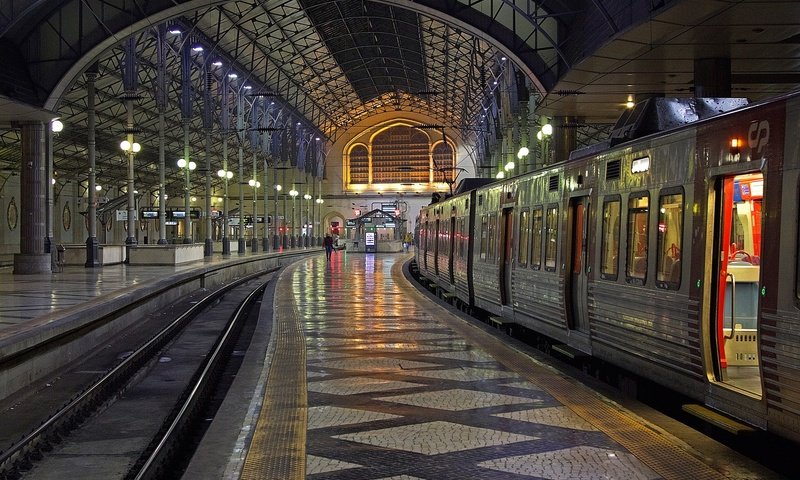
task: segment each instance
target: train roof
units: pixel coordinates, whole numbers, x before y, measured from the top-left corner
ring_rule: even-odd
[[[638,139],[653,134],[681,127],[747,106],[750,102],[745,98],[672,98],[654,97],[638,103],[633,109],[625,111],[620,117],[613,128],[609,139],[603,142],[573,151],[570,155],[570,160],[598,153],[622,143]]]

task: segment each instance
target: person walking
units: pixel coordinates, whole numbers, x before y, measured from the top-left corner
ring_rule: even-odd
[[[405,252],[408,252],[413,242],[413,236],[410,232],[406,232],[403,238],[403,245]]]
[[[331,259],[331,257],[333,249],[333,239],[332,237],[329,233],[325,235],[325,237],[323,243],[325,249],[327,261]]]

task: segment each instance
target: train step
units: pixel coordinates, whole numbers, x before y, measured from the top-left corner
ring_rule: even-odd
[[[507,320],[502,317],[498,316],[488,316],[488,322],[492,325],[497,328],[504,329],[510,329],[514,322]]]
[[[564,344],[555,344],[551,346],[551,350],[559,354],[572,360],[583,357],[587,357],[587,354],[568,345]]]
[[[756,430],[751,426],[744,424],[737,420],[726,416],[699,404],[685,404],[681,406],[683,411],[702,420],[726,431],[732,434],[737,435],[755,432]]]

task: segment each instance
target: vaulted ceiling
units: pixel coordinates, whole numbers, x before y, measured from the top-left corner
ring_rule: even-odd
[[[443,125],[462,130],[467,141],[479,141],[481,114],[497,97],[498,80],[514,75],[540,94],[534,98],[539,114],[575,116],[591,136],[616,119],[627,95],[692,96],[695,83],[695,60],[712,57],[731,59],[732,95],[761,99],[795,88],[798,73],[800,9],[796,1],[654,0],[416,0],[239,0],[9,0],[0,2],[0,55],[5,60],[0,76],[0,100],[14,100],[0,108],[0,127],[20,118],[32,118],[31,107],[54,111],[67,126],[54,140],[56,168],[62,178],[85,179],[87,148],[87,71],[97,70],[97,140],[99,181],[112,184],[124,181],[118,144],[126,129],[126,94],[124,41],[134,37],[137,59],[134,122],[143,151],[137,157],[137,186],[158,184],[158,113],[162,105],[166,116],[167,190],[179,188],[180,177],[173,160],[184,151],[183,126],[187,121],[194,155],[206,149],[217,159],[228,132],[220,127],[223,108],[220,90],[231,72],[239,78],[228,85],[238,92],[251,86],[244,103],[255,104],[255,98],[270,99],[263,107],[272,127],[300,124],[305,136],[319,136],[330,142],[356,123],[385,112],[418,112]],[[18,171],[20,158],[18,130],[0,128],[0,170]],[[166,103],[161,103],[157,87],[160,58],[165,64]],[[180,61],[186,45],[202,45],[203,51],[191,51],[188,67]],[[177,27],[181,34],[166,34],[166,27]],[[183,87],[184,72],[192,88]]]

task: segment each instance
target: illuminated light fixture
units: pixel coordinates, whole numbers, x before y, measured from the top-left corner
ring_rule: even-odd
[[[197,197],[193,196],[192,195],[191,200],[192,202],[196,202],[197,201]]]
[[[248,182],[248,185],[252,187],[259,188],[260,188],[260,182],[252,179],[251,178]]]
[[[51,178],[51,184],[54,185],[55,185],[56,181],[55,178]]]
[[[740,151],[742,144],[742,140],[738,138],[733,138],[730,140],[729,147],[729,151],[732,155],[736,155],[740,153]]]
[[[51,123],[51,131],[54,133],[58,133],[62,131],[64,126],[62,122],[58,119],[54,119]]]
[[[238,75],[235,73],[229,73],[228,76],[229,79],[234,80],[238,78]]]
[[[316,142],[317,141],[321,140],[321,138],[319,137],[315,137]]]
[[[304,194],[303,198],[307,200],[309,200],[313,197],[311,195],[307,193],[308,194]]]
[[[500,171],[496,174],[496,178],[498,179],[502,179],[505,178],[505,173],[504,171]]]
[[[220,169],[217,173],[218,177],[225,179],[231,179],[234,175],[232,171],[228,171]]]
[[[648,171],[650,166],[650,161],[649,157],[644,157],[636,159],[632,160],[631,171],[633,173],[640,173]]]
[[[632,95],[628,95],[627,100],[625,104],[626,108],[631,109],[635,106],[634,100]]]
[[[274,187],[276,191],[281,191],[282,189],[282,185],[278,184],[277,183]]]
[[[296,190],[292,189],[289,191],[289,195],[294,198],[295,197],[300,193]]]
[[[514,169],[515,167],[515,162],[511,161],[510,161],[504,166],[504,170],[506,171],[510,171]]]
[[[167,32],[173,35],[178,35],[182,33],[182,32],[179,28],[175,27],[169,27],[171,28]]]
[[[187,163],[185,159],[181,158],[177,160],[177,164],[179,168],[185,168],[187,167]],[[195,170],[197,166],[195,162],[191,161],[189,162],[188,163],[188,168],[191,172],[191,170]]]
[[[503,61],[507,60],[507,57],[503,56],[501,58],[502,62]]]
[[[542,135],[548,136],[552,135],[553,131],[553,128],[551,124],[547,123],[548,124],[543,125],[540,131],[544,134]]]
[[[223,202],[224,199],[221,197],[217,197],[216,200],[217,203],[219,203]]]
[[[317,204],[321,204],[325,202],[324,201],[323,199],[318,197],[315,201]]]
[[[543,139],[543,135],[541,130],[539,130],[536,135],[538,140],[542,141],[541,140]]]
[[[247,90],[253,89],[252,88],[252,86],[248,85],[245,85],[243,88]]]
[[[220,67],[223,66],[223,62],[219,60],[217,60],[212,62],[212,65],[216,67]]]
[[[123,140],[120,144],[120,148],[125,151],[128,152],[138,153],[141,149],[141,145],[135,142],[132,144],[127,140]]]
[[[197,44],[192,46],[192,51],[196,52],[200,52],[204,51],[204,49],[202,45]]]
[[[517,158],[520,159],[521,159],[529,154],[530,152],[528,148],[523,146],[523,147],[520,148],[517,154]]]
[[[103,187],[100,185],[96,185],[95,187],[96,191],[102,191]]]

